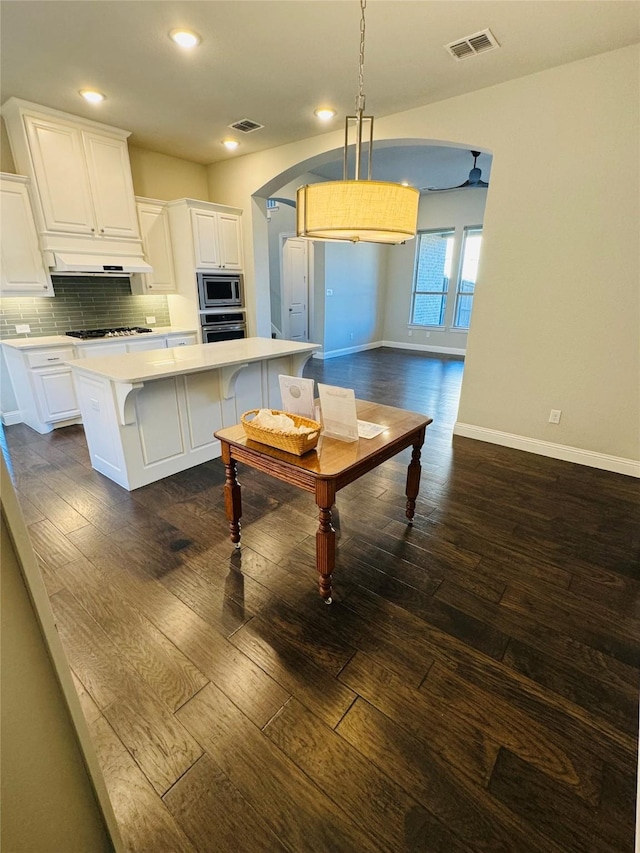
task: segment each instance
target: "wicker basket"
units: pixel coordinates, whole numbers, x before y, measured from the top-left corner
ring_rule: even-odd
[[[315,430],[310,433],[288,433],[281,430],[265,428],[253,424],[249,418],[258,414],[259,409],[253,409],[242,414],[241,421],[246,434],[249,439],[271,446],[296,455],[300,456],[314,449],[318,442],[321,428],[321,424],[314,420],[278,410],[270,410],[274,415],[285,414],[292,419],[296,427],[303,426]]]

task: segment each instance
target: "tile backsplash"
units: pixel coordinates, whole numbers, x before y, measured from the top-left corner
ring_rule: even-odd
[[[147,326],[146,316],[155,316],[157,327],[170,325],[168,305],[166,296],[132,296],[128,278],[89,276],[52,276],[55,297],[5,297],[0,300],[0,339],[7,339],[25,336],[16,332],[15,324],[28,324],[31,330],[29,337],[63,334],[69,330],[107,328],[122,326]]]

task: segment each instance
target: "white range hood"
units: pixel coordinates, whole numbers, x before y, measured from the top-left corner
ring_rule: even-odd
[[[95,254],[84,254],[55,251],[53,255],[54,263],[50,265],[51,274],[75,274],[117,276],[125,276],[136,273],[151,273],[154,269],[140,256],[118,256]]]

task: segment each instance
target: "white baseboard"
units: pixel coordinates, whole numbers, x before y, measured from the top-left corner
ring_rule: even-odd
[[[22,417],[20,411],[15,411],[5,412],[1,414],[2,423],[6,426],[17,424],[22,422]]]
[[[357,352],[378,348],[384,345],[382,341],[378,341],[365,344],[324,352],[325,351],[315,352],[313,357],[324,360]]]
[[[320,359],[328,359],[361,351],[384,347],[410,350],[462,356],[466,355],[466,349],[462,348],[446,347],[434,345],[417,344],[384,340],[342,349],[325,352],[322,351],[314,353],[313,358]]]
[[[605,454],[504,432],[460,422],[456,422],[453,431],[456,435],[500,445],[574,463],[635,477],[640,477],[640,461]]]
[[[387,341],[382,341],[380,345],[386,347],[398,349],[402,349],[420,351],[431,352],[439,354],[446,354],[463,356],[467,353],[465,348],[447,347],[428,344],[417,344],[405,342]]]

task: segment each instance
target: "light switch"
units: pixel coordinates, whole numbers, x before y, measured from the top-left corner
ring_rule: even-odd
[[[333,296],[333,289],[326,289],[326,296]]]

